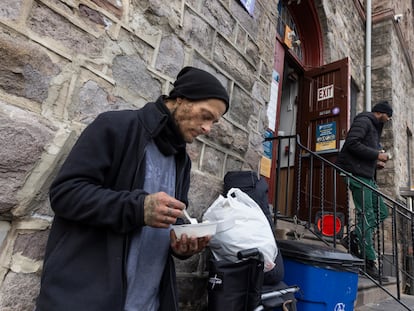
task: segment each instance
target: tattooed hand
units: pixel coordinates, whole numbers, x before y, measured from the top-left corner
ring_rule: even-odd
[[[178,217],[182,217],[182,211],[185,207],[185,204],[170,196],[164,192],[158,192],[147,196],[144,201],[144,220],[145,224],[153,227],[164,228],[168,228],[170,224],[174,224]]]

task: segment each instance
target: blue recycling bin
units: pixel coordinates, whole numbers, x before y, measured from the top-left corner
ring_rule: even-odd
[[[277,245],[283,256],[285,273],[285,283],[289,285],[299,285],[300,291],[296,294],[297,302],[297,311],[353,311],[358,289],[358,274],[359,268],[364,265],[362,260],[348,253],[343,252],[324,246],[306,243],[295,240],[278,240]]]

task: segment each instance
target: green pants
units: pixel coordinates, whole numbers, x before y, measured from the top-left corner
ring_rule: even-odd
[[[388,215],[388,210],[382,198],[377,196],[377,194],[370,189],[362,185],[348,177],[350,190],[351,190],[356,210],[356,227],[355,232],[358,238],[361,255],[365,255],[366,260],[376,260],[376,254],[374,246],[373,235],[375,228],[380,224],[376,221],[382,222]],[[357,178],[375,189],[378,188],[374,180],[360,177]],[[379,211],[379,217],[377,216]],[[363,238],[363,232],[365,233]]]

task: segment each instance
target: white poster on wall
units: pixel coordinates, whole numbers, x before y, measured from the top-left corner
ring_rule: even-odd
[[[270,100],[268,104],[267,111],[268,123],[269,121],[268,128],[275,132],[276,119],[277,113],[277,103],[278,97],[279,79],[280,81],[279,73],[275,71],[273,71],[272,76],[271,91],[270,96]]]

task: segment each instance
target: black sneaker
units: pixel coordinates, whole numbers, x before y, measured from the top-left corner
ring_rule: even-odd
[[[361,253],[359,249],[359,240],[355,232],[353,231],[350,232],[350,233],[341,240],[341,244],[346,248],[348,249],[351,254],[359,258],[362,258]]]
[[[374,260],[368,260],[367,258],[366,263],[366,268],[365,272],[374,279],[377,280],[383,280],[379,270],[376,266],[376,264]]]
[[[359,258],[362,258],[360,249],[359,248],[359,239],[358,237],[354,231],[351,231],[350,234],[350,253]]]

